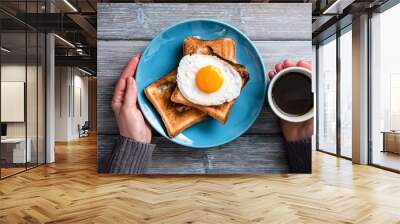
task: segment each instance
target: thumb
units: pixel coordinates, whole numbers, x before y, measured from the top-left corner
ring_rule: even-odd
[[[125,94],[124,99],[124,106],[130,107],[134,107],[136,106],[137,98],[137,89],[135,80],[131,77],[128,77],[127,80],[127,85]]]

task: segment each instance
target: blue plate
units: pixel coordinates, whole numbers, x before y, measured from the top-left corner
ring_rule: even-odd
[[[206,19],[196,19],[181,22],[167,28],[157,35],[146,48],[142,55],[137,69],[136,78],[138,93],[138,101],[145,117],[152,127],[162,135],[174,142],[185,146],[197,148],[208,148],[218,146],[230,142],[244,133],[254,122],[259,115],[265,102],[265,98],[267,82],[265,75],[265,71],[262,59],[256,48],[246,36],[239,30],[225,23],[219,21]],[[161,118],[158,113],[146,97],[143,90],[149,85],[155,81],[161,78],[176,68],[182,57],[182,48],[183,40],[190,36],[199,36],[203,39],[231,38],[235,41],[236,45],[237,62],[245,66],[248,70],[251,78],[237,99],[231,111],[227,122],[223,125],[216,120],[209,118],[187,129],[177,136],[173,138],[169,138],[165,130]]]

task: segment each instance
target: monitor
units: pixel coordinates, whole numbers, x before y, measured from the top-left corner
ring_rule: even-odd
[[[1,123],[1,134],[2,138],[3,136],[7,136],[7,124],[5,123]]]

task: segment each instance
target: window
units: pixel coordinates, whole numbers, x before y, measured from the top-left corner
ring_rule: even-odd
[[[340,155],[345,157],[352,158],[352,34],[351,25],[343,30],[340,39],[340,145]]]
[[[45,34],[0,11],[0,45],[1,49],[0,66],[0,82],[1,102],[0,106],[1,118],[1,135],[2,137],[0,147],[0,178],[4,178],[37,166],[41,164],[45,163],[45,60],[46,56],[45,47],[46,41]],[[25,13],[41,13],[43,12],[40,6],[45,3],[42,1],[22,2],[21,0],[18,4],[21,15]],[[1,2],[0,7],[8,2]]]
[[[27,120],[25,116],[25,102],[27,66],[26,63],[27,54],[26,47],[26,32],[5,32],[1,29],[1,73],[0,77],[1,103],[0,107],[1,113],[1,123],[3,127],[1,143],[0,145],[1,155],[0,161],[1,177],[3,178],[26,170],[26,164],[31,162],[31,142],[27,135]]]
[[[371,20],[371,68],[372,66],[370,84],[371,88],[370,107],[370,137],[372,142],[370,154],[372,164],[381,166],[396,170],[400,170],[400,103],[399,99],[400,93],[400,69],[399,65],[400,39],[400,34],[397,28],[400,20],[400,4],[399,4],[379,14],[374,14]]]
[[[318,50],[318,98],[318,145],[318,149],[324,151],[336,154],[336,97],[336,89],[336,35],[324,43],[319,45]]]

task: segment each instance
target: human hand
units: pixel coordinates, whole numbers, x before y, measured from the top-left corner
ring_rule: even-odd
[[[146,122],[141,111],[140,110],[137,105],[137,92],[136,83],[134,77],[136,70],[136,68],[140,58],[140,54],[136,54],[130,61],[121,74],[119,79],[116,85],[112,102],[112,108],[114,112],[118,125],[121,136],[127,137],[143,143],[150,143],[151,141],[152,134],[151,130],[149,126]]]
[[[304,122],[297,123],[285,121],[286,120],[281,119],[281,126],[282,132],[286,141],[290,141],[291,142],[295,141],[299,141],[311,138],[313,134],[314,129],[314,125],[313,118],[312,118]],[[301,60],[297,62],[290,60],[286,59],[281,63],[275,65],[275,71],[271,71],[267,74],[271,80],[277,73],[286,68],[296,66],[305,68],[311,71],[312,65]]]

